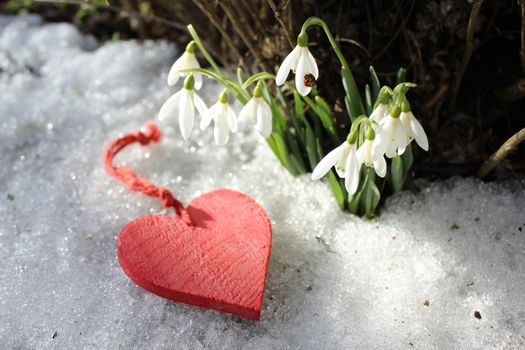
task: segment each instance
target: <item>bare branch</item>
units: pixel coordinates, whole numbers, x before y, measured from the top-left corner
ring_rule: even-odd
[[[525,128],[523,128],[506,141],[496,152],[492,154],[488,160],[484,163],[478,172],[478,177],[483,178],[499,163],[524,140],[525,140]]]

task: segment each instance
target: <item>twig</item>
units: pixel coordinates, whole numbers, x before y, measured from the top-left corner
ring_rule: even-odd
[[[287,15],[286,13],[287,19],[287,26],[289,34],[294,32],[293,29],[293,0],[288,0],[286,4],[283,9],[286,9]]]
[[[354,45],[358,47],[370,58],[371,58],[371,55],[367,48],[355,40],[348,38],[336,38],[336,41],[341,42],[349,43]]]
[[[494,153],[490,157],[482,166],[478,172],[478,177],[483,178],[500,162],[524,140],[525,140],[525,127],[511,137]]]
[[[232,52],[238,62],[242,65],[243,60],[241,54],[222,25],[220,20],[216,14],[212,13],[209,9],[210,4],[205,2],[201,0],[192,0],[195,5],[199,8],[218,30],[222,36],[225,42],[228,47]]]
[[[383,47],[379,53],[374,56],[371,63],[373,64],[376,61],[384,54],[385,54],[393,43],[394,43],[398,36],[402,31],[406,24],[410,18],[416,1],[414,0],[413,0],[408,11],[406,16],[401,18],[401,23],[398,27],[396,31],[391,37],[387,44]],[[402,11],[402,8],[403,7],[399,6],[395,16],[397,19],[398,15],[400,15]]]
[[[479,15],[483,0],[474,0],[470,15],[467,27],[466,45],[463,57],[461,64],[458,69],[451,90],[451,96],[449,108],[451,111],[456,105],[457,99],[462,79],[467,67],[474,49],[473,37],[475,33]]]
[[[286,26],[284,22],[281,17],[281,14],[277,8],[276,3],[272,0],[267,0],[267,2],[271,8],[274,14],[276,19],[279,23],[288,41],[291,48],[293,48],[294,47],[293,42]]]
[[[266,36],[266,32],[262,23],[258,15],[257,9],[254,5],[253,7],[252,1],[239,1],[239,4],[243,6],[244,8],[244,12],[248,14],[257,28],[257,29],[261,34],[264,38]]]
[[[235,9],[229,1],[221,1],[220,4],[226,15],[231,22],[235,30],[250,52],[256,60],[263,68],[263,69],[267,70],[264,60],[259,51],[256,47],[257,42],[256,41],[257,35],[253,31],[253,29],[240,19],[238,14]]]
[[[436,103],[440,101],[447,91],[449,86],[446,82],[441,84],[441,85],[434,95],[427,101],[422,105],[422,109],[425,110],[429,110],[433,108],[436,104]]]

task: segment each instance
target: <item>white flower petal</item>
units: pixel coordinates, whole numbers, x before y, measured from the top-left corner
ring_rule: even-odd
[[[220,113],[214,116],[214,136],[215,140],[218,145],[222,145],[226,144],[229,138],[229,128],[228,124],[227,117],[224,113]]]
[[[305,76],[308,72],[307,71],[309,67],[308,68],[309,65],[308,60],[306,55],[301,54],[301,55],[298,62],[297,67],[295,78],[295,84],[298,91],[302,96],[304,96],[308,95],[311,90],[311,87],[307,87],[304,83]]]
[[[194,109],[192,91],[186,90],[188,92],[181,96],[180,100],[179,113],[179,124],[182,136],[184,139],[188,139],[191,135],[192,130],[194,122]]]
[[[195,93],[194,93],[193,97],[195,106],[201,117],[201,118],[207,113],[208,109],[206,105],[202,99]]]
[[[416,118],[412,115],[412,117],[410,120],[410,128],[415,139],[417,144],[424,150],[427,151],[429,147],[428,140],[427,136],[422,126]]]
[[[338,159],[340,154],[343,149],[344,143],[331,151],[321,159],[321,161],[317,164],[312,173],[312,179],[317,180],[321,178],[328,173],[331,167],[333,167]]]
[[[306,47],[306,53],[309,63],[310,69],[309,73],[311,73],[314,77],[317,80],[319,76],[319,72],[317,64],[314,57],[313,56],[310,51]]]
[[[257,116],[256,129],[264,138],[268,138],[272,131],[272,117],[271,112],[265,101],[261,101],[263,102],[259,104],[257,111]]]
[[[395,130],[396,134],[395,137],[395,141],[398,155],[402,155],[404,152],[409,142],[408,141],[407,133],[405,128],[400,120],[398,119],[395,123]]]
[[[257,102],[256,97],[253,97],[244,105],[239,114],[239,120],[241,121],[250,120],[254,122],[256,121],[256,116],[257,110],[256,112]]]
[[[355,150],[355,145],[353,150],[352,148],[348,155],[346,164],[345,181],[345,187],[347,190],[349,195],[352,195],[356,193],[359,183],[359,172],[360,168],[356,157]]]
[[[195,90],[200,90],[202,86],[202,75],[200,74],[193,74],[195,81],[195,82],[194,86]]]
[[[159,120],[163,120],[169,115],[173,113],[178,106],[179,105],[180,97],[182,90],[172,95],[162,106],[159,112],[159,117],[158,115]]]
[[[213,119],[214,115],[217,114],[218,108],[220,108],[220,104],[216,103],[208,109],[208,110],[202,117],[200,125],[200,129],[203,130],[208,127]]]
[[[389,137],[388,132],[385,128],[385,124],[384,122],[380,122],[376,129],[376,133],[375,138],[372,145],[372,157],[375,158],[381,156],[385,153],[388,146],[389,141]]]
[[[236,132],[237,130],[237,117],[233,109],[228,105],[227,104],[226,109],[227,121],[231,132]]]
[[[370,120],[371,119],[378,123],[386,116],[387,112],[387,105],[380,103],[378,105],[371,114],[370,116]]]
[[[200,65],[194,53],[190,53],[186,52],[187,54],[185,65],[183,69],[190,69],[200,68]]]
[[[385,158],[381,155],[379,158],[375,159],[374,158],[373,164],[376,174],[381,177],[385,177],[387,170],[387,166]]]
[[[176,60],[170,69],[167,81],[169,86],[172,86],[176,84],[180,76],[178,70],[180,70],[183,66],[185,62],[187,57],[187,53],[186,52],[182,55]]]
[[[389,142],[387,144],[385,151],[385,156],[389,158],[392,158],[396,153],[396,149],[397,147],[395,142],[390,139],[389,138]]]
[[[357,149],[356,153],[356,157],[359,164],[367,163],[366,162],[366,160],[364,144]]]
[[[296,64],[297,66],[298,54],[299,51],[298,48],[300,46],[296,46],[288,55],[280,66],[276,75],[276,84],[277,86],[281,86],[286,80],[288,76],[291,69],[295,70]]]

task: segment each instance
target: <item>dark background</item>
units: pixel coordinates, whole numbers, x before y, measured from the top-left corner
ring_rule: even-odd
[[[417,175],[432,178],[476,174],[481,164],[511,136],[525,126],[525,63],[522,6],[517,0],[501,0],[469,1],[464,0],[422,1],[412,0],[330,1],[297,0],[279,1],[263,0],[241,1],[231,0],[211,1],[191,0],[111,1],[53,1],[9,0],[1,3],[1,11],[8,13],[32,12],[41,14],[47,21],[73,21],[83,32],[92,34],[101,40],[128,39],[164,39],[178,43],[181,50],[190,39],[184,26],[192,22],[214,56],[224,67],[233,72],[239,66],[252,73],[264,69],[273,72],[288,53],[304,20],[310,16],[319,16],[329,24],[353,70],[360,87],[369,82],[369,65],[374,66],[382,82],[393,86],[398,68],[406,67],[409,80],[419,85],[409,93],[413,109],[427,131],[431,147],[429,153],[416,153],[415,171]],[[333,105],[342,130],[346,127],[342,98],[343,92],[337,61],[323,33],[317,29],[310,29],[311,50],[318,61],[321,74],[318,84],[319,93]],[[491,179],[522,178],[525,170],[524,146],[516,150],[489,175]],[[466,55],[469,31],[472,36],[470,58]]]

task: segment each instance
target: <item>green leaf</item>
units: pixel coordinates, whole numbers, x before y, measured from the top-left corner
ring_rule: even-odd
[[[307,173],[304,162],[301,157],[296,156],[295,154],[291,154],[290,157],[290,161],[294,168],[298,173],[298,175],[302,174]]]
[[[401,156],[403,167],[403,182],[405,181],[408,173],[413,164],[413,154],[411,144],[409,144],[406,149],[404,153]]]
[[[293,93],[294,97],[295,115],[299,118],[304,119],[304,107],[300,94],[295,91]]]
[[[370,66],[369,69],[371,77],[372,87],[372,101],[376,101],[378,97],[381,86],[380,81],[373,66]]]
[[[339,144],[340,140],[337,134],[337,132],[333,123],[332,116],[332,112],[330,107],[326,101],[317,95],[315,99],[317,103],[317,113],[324,127],[327,131],[330,137],[334,143]]]
[[[346,197],[347,194],[346,191],[337,177],[334,173],[333,171],[330,171],[327,176],[328,183],[335,197],[337,202],[341,209],[344,209],[345,205]]]
[[[87,4],[82,4],[76,12],[74,16],[75,21],[80,22],[81,22],[86,19],[86,18],[91,17],[96,14],[96,9],[94,6]]]
[[[393,192],[398,192],[402,190],[404,180],[403,175],[403,164],[402,160],[400,156],[396,154],[392,159],[390,169],[390,179],[391,185]]]
[[[291,120],[296,132],[296,136],[300,143],[303,148],[307,147],[306,146],[306,142],[305,137],[306,139],[305,129],[310,127],[304,116],[304,109],[303,102],[300,97],[298,93],[294,92],[294,106],[295,104],[294,110],[291,115]]]
[[[370,92],[370,87],[367,83],[365,86],[365,93],[366,111],[368,116],[372,113],[372,109],[373,105],[371,91]]]
[[[343,86],[345,90],[347,97],[349,100],[349,114],[350,120],[352,120],[365,113],[365,112],[361,97],[351,71],[349,68],[343,66],[341,69],[341,73],[343,81]]]
[[[306,131],[306,151],[307,155],[310,165],[311,169],[313,170],[318,163],[320,159],[318,155],[317,144],[316,139],[314,133],[311,128],[307,128]]]
[[[266,137],[266,141],[270,148],[273,152],[277,158],[280,162],[283,167],[286,168],[286,165],[281,155],[280,154],[278,149],[274,138],[272,133],[267,139]]]
[[[401,83],[406,82],[406,80],[407,72],[405,68],[399,68],[399,69],[396,76],[396,85],[400,84]]]
[[[291,151],[290,155],[290,159],[291,163],[297,171],[301,174],[306,172],[306,168],[296,139],[296,135],[291,134],[289,129],[288,129],[285,135],[288,142],[289,148]]]
[[[280,156],[282,157],[282,163],[284,163],[289,172],[294,176],[298,175],[298,172],[294,167],[291,162],[288,148],[284,140],[281,135],[277,133],[273,133],[274,140],[278,151]]]
[[[367,168],[363,166],[360,170],[360,181],[357,192],[351,196],[349,194],[348,199],[348,208],[351,213],[358,215],[360,215],[360,205],[361,197],[364,191],[366,185],[368,181],[368,172],[364,170]]]
[[[353,123],[356,118],[352,113],[351,110],[351,105],[350,100],[348,96],[345,96],[344,98],[346,110],[348,115],[349,115],[350,121]]]
[[[369,217],[373,215],[378,204],[380,199],[380,193],[375,183],[375,170],[371,167],[366,167],[366,171],[367,171],[369,175],[367,179],[367,183],[365,184],[363,193],[360,202],[360,210],[362,215]]]
[[[284,135],[285,131],[287,128],[287,124],[286,119],[282,112],[281,107],[277,103],[272,97],[266,85],[263,82],[263,96],[268,103],[269,101],[270,108],[272,112],[272,117],[274,130],[280,134],[280,135]]]
[[[237,79],[239,83],[240,84],[244,84],[244,83],[246,80],[246,75],[242,68],[240,67],[238,67],[237,70]]]

